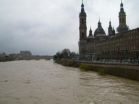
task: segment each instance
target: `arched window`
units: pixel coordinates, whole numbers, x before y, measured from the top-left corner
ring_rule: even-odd
[[[84,19],[81,20],[82,24],[84,24]]]
[[[82,38],[84,38],[84,33],[82,31]]]
[[[122,23],[122,18],[120,18],[120,23]]]
[[[123,19],[122,17],[122,23],[126,22],[125,21],[124,17]]]

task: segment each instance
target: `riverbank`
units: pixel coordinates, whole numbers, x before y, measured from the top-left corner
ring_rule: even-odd
[[[75,67],[80,67],[80,63],[77,62],[71,59],[57,59],[59,60],[55,60],[55,62],[64,66]]]
[[[77,67],[80,68],[81,71],[94,71],[98,73],[98,74],[105,75],[112,75],[116,76],[130,79],[139,81],[139,66],[137,65],[120,65],[104,64],[92,64],[80,63],[73,60],[63,59],[57,61],[56,62],[65,66],[73,67]]]

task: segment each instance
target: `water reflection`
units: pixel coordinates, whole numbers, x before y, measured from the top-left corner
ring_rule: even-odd
[[[96,73],[92,72],[82,72],[80,71],[76,68],[64,67],[60,65],[56,64],[51,61],[39,60],[41,61],[16,61],[12,62],[0,63],[0,104],[139,104],[139,84],[138,82],[120,78],[109,76],[101,76]]]

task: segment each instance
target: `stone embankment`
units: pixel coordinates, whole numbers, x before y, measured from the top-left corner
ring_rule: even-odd
[[[112,75],[116,76],[130,79],[139,81],[139,65],[130,65],[126,64],[128,65],[122,64],[105,64],[97,63],[93,64],[95,63],[90,63],[75,61],[74,60],[62,59],[63,60],[59,60],[58,63],[63,65],[66,66],[74,67],[78,67],[82,70],[80,71],[93,71],[97,72],[102,75]]]

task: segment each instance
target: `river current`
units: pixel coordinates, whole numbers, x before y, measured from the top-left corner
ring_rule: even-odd
[[[32,60],[30,61],[17,61],[0,63],[0,104],[139,104],[139,82],[112,76],[101,76],[94,72],[82,72],[77,68],[75,68],[65,67],[57,64],[52,61],[40,60],[38,61]]]

